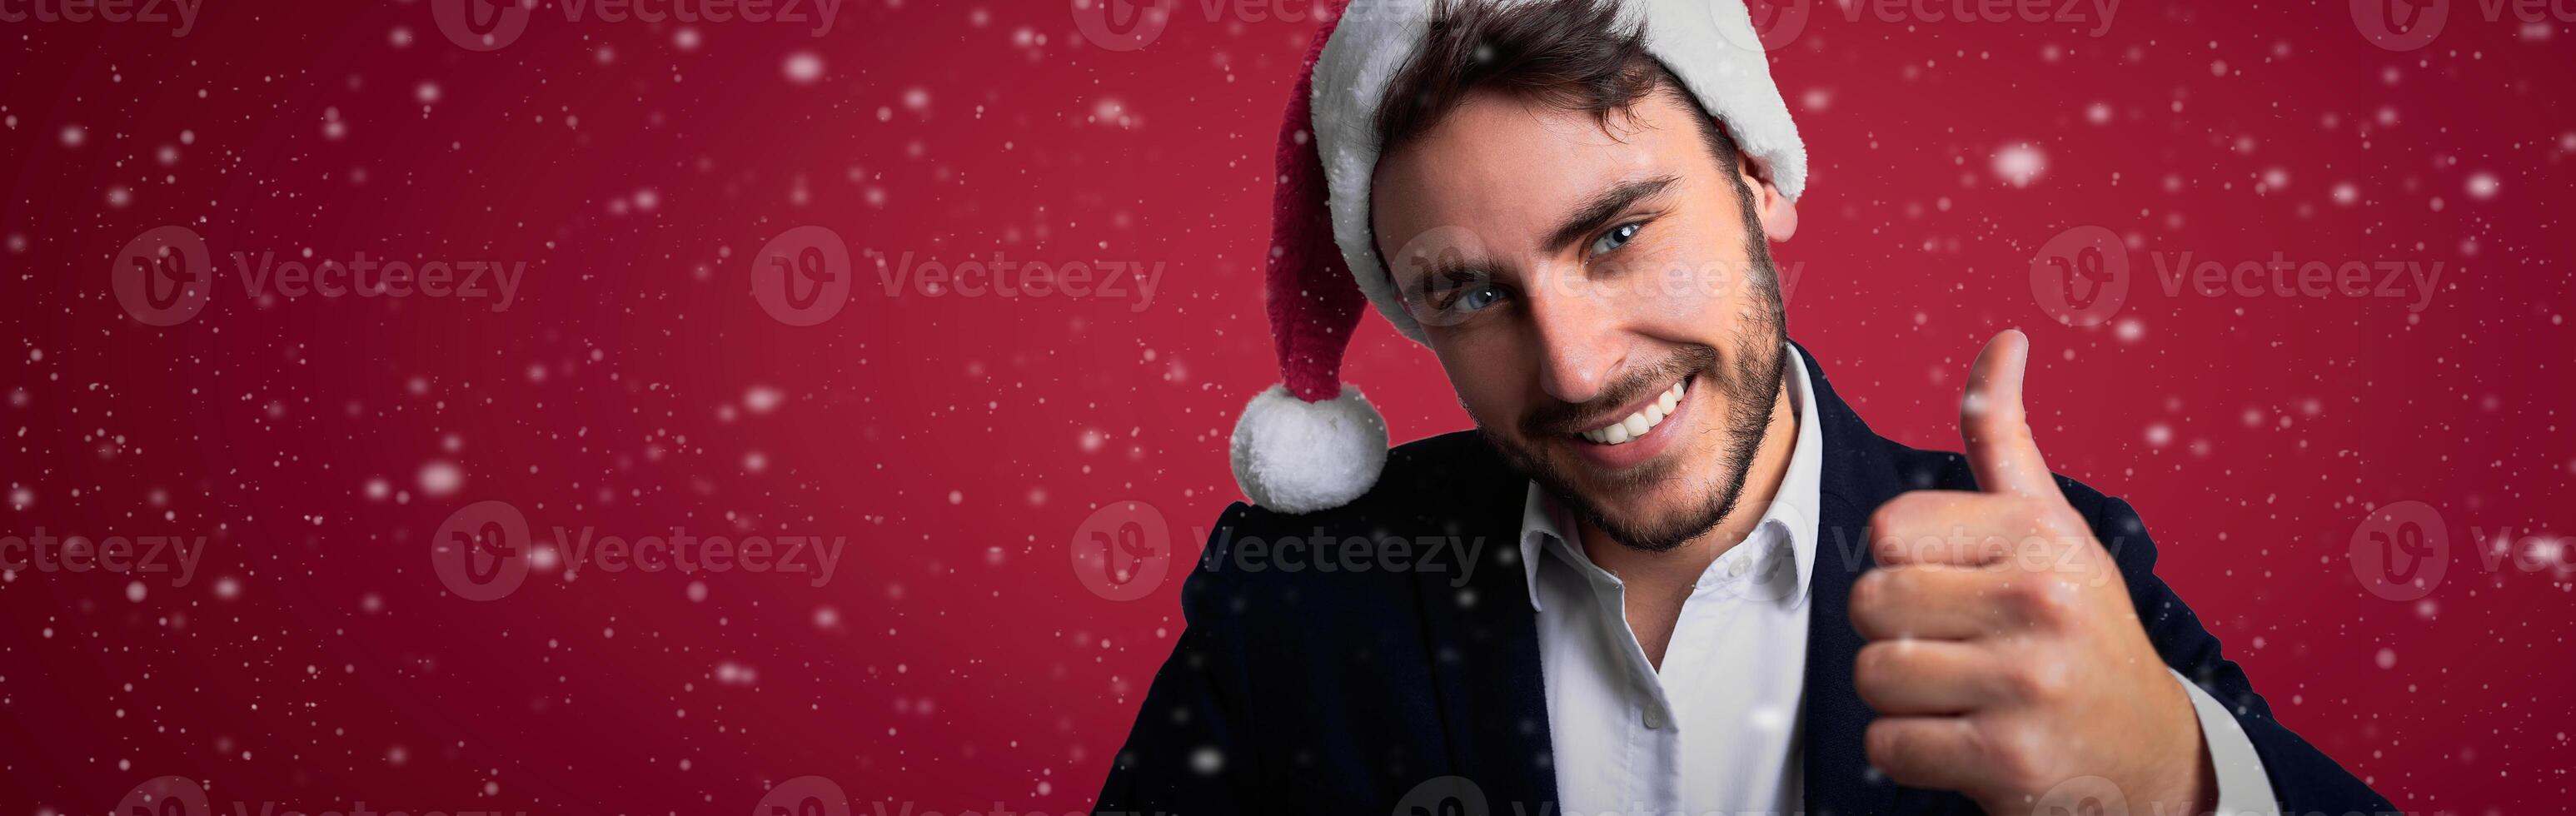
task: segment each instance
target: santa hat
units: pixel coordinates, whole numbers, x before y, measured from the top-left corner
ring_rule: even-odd
[[[1323,22],[1293,93],[1279,143],[1273,232],[1266,279],[1268,310],[1284,381],[1252,399],[1232,434],[1233,472],[1248,499],[1268,509],[1299,514],[1339,507],[1372,488],[1386,459],[1388,434],[1382,417],[1357,389],[1341,383],[1338,369],[1366,299],[1403,335],[1424,343],[1423,329],[1401,304],[1393,282],[1381,267],[1370,226],[1368,195],[1379,150],[1373,120],[1391,81],[1420,48],[1437,0],[1356,0]],[[1610,0],[1644,26],[1647,51],[1680,80],[1785,197],[1794,200],[1803,192],[1807,157],[1785,103],[1769,76],[1765,53],[1742,0]],[[1507,5],[1540,0],[1449,0]]]

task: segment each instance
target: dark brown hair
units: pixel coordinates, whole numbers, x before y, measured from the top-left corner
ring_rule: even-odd
[[[1381,155],[1427,133],[1475,90],[1496,90],[1566,110],[1587,112],[1602,123],[1655,91],[1671,92],[1691,107],[1712,150],[1750,208],[1750,192],[1736,173],[1739,149],[1724,130],[1666,68],[1646,51],[1643,25],[1623,20],[1619,0],[1535,0],[1506,4],[1483,0],[1440,0],[1435,4],[1422,47],[1396,75],[1374,118]]]

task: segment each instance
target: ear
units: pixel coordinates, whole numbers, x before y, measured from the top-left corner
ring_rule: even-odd
[[[1784,195],[1760,172],[1750,155],[1739,152],[1737,171],[1751,192],[1756,212],[1767,239],[1774,243],[1789,241],[1795,233],[1798,221],[1795,202]]]

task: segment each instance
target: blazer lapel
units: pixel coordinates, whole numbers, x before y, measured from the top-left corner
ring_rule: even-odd
[[[1817,546],[1810,582],[1810,618],[1804,701],[1804,809],[1817,816],[1900,812],[1900,788],[1868,766],[1864,733],[1874,714],[1858,696],[1854,683],[1854,661],[1863,642],[1849,620],[1848,602],[1853,581],[1873,566],[1866,528],[1868,513],[1901,491],[1885,440],[1874,434],[1832,390],[1813,354],[1807,354],[1824,448]]]
[[[1494,459],[1463,471],[1480,477],[1443,494],[1471,498],[1452,518],[1459,536],[1482,543],[1474,575],[1467,587],[1453,587],[1447,573],[1416,573],[1415,587],[1431,657],[1434,690],[1454,774],[1473,780],[1489,800],[1488,814],[1553,813],[1557,802],[1547,710],[1534,613],[1529,604],[1527,580],[1519,560],[1519,536],[1525,483],[1478,441],[1478,450]]]

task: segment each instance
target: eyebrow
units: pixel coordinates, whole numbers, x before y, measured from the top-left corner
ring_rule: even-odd
[[[1596,195],[1576,210],[1551,235],[1544,245],[1549,252],[1557,252],[1607,226],[1624,211],[1638,202],[1660,194],[1677,181],[1678,176],[1667,175],[1624,183]]]

